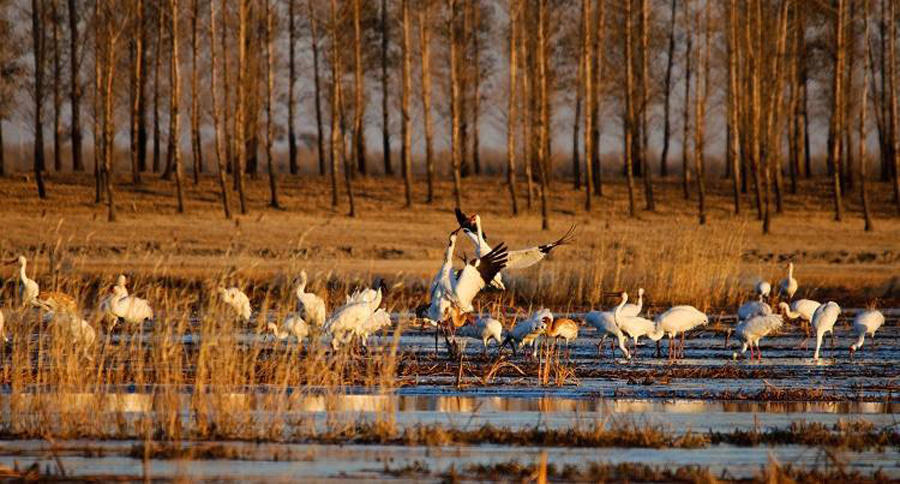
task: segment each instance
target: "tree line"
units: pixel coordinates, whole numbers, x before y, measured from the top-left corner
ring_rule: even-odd
[[[454,201],[459,206],[465,177],[484,173],[484,125],[499,120],[497,132],[505,134],[505,177],[512,214],[521,211],[516,184],[524,179],[527,208],[539,204],[545,229],[549,225],[548,193],[560,168],[554,156],[559,131],[571,132],[571,189],[583,191],[585,212],[590,210],[611,176],[624,177],[631,215],[656,208],[654,177],[680,176],[684,199],[696,198],[699,224],[705,224],[710,128],[724,131],[724,175],[732,182],[734,214],[753,209],[767,233],[773,216],[784,211],[784,195],[798,193],[798,180],[814,176],[811,135],[818,126],[827,133],[825,164],[836,220],[844,218],[844,197],[859,195],[868,231],[873,227],[866,183],[877,178],[892,185],[894,202],[900,214],[900,114],[897,99],[897,6],[892,0],[725,0],[179,0],[0,0],[0,120],[12,118],[19,99],[31,102],[34,178],[39,198],[47,196],[44,134],[51,133],[52,170],[85,171],[83,136],[92,135],[95,203],[106,203],[110,222],[116,219],[115,139],[128,136],[131,184],[153,174],[174,182],[179,213],[184,211],[184,186],[207,174],[216,174],[224,216],[247,212],[245,177],[268,176],[271,207],[278,207],[279,170],[272,150],[286,124],[288,175],[300,175],[300,144],[309,138],[319,176],[330,176],[332,205],[340,206],[343,193],[351,216],[355,216],[354,179],[371,173],[375,162],[366,130],[381,132],[380,158],[387,178],[400,171],[406,206],[413,206],[414,156],[423,164],[428,203],[433,203],[435,177],[451,174]],[[604,136],[621,144],[621,172],[604,173],[600,152]],[[186,173],[181,144],[183,132],[190,140],[191,173]],[[421,133],[425,149],[413,155],[413,132]],[[298,106],[303,91],[312,91],[312,109]],[[3,128],[0,122],[0,175],[4,173]],[[371,100],[380,98],[379,115],[369,114]],[[71,167],[62,167],[64,149],[71,150]],[[301,59],[311,59],[312,72],[302,72]],[[300,131],[303,124],[315,127],[311,137]],[[438,150],[438,139],[449,139],[445,152]],[[204,145],[212,136],[213,153],[204,152]],[[709,122],[716,107],[722,123]],[[870,137],[878,152],[867,153]],[[680,162],[671,146],[680,145]]]

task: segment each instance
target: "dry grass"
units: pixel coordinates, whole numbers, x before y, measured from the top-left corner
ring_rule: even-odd
[[[325,179],[288,177],[283,180],[284,211],[267,209],[264,180],[249,182],[250,214],[228,222],[222,217],[212,179],[188,188],[187,215],[175,215],[173,186],[154,179],[139,187],[118,186],[119,223],[106,223],[104,206],[93,205],[91,179],[69,175],[53,175],[48,201],[37,200],[32,184],[20,177],[0,180],[5,202],[0,208],[5,231],[0,239],[0,257],[24,253],[32,258],[39,283],[50,285],[57,273],[79,290],[105,284],[121,271],[133,275],[138,293],[158,284],[179,289],[211,279],[225,278],[250,288],[255,303],[287,283],[304,267],[333,296],[343,298],[339,286],[385,277],[394,288],[386,301],[398,307],[413,307],[422,297],[426,281],[438,267],[446,234],[454,225],[449,183],[438,183],[439,200],[432,206],[419,204],[412,210],[403,209],[396,179],[364,178],[356,182],[359,217],[352,219],[330,207],[329,186]],[[886,305],[900,303],[900,225],[879,185],[874,186],[877,232],[863,233],[851,198],[846,223],[832,222],[826,190],[816,181],[803,183],[801,190],[809,195],[786,197],[787,213],[775,219],[773,235],[763,237],[751,209],[738,218],[730,214],[727,183],[716,181],[710,188],[710,223],[704,227],[696,226],[694,203],[681,200],[677,183],[669,182],[658,187],[659,209],[653,213],[641,211],[636,219],[626,217],[623,187],[613,183],[592,214],[582,212],[582,195],[560,180],[551,196],[553,231],[541,232],[537,208],[515,218],[510,216],[502,185],[492,179],[466,179],[464,209],[481,212],[490,241],[506,241],[513,249],[549,241],[576,222],[580,229],[575,245],[558,249],[550,260],[526,271],[509,273],[509,292],[482,299],[483,304],[550,305],[559,309],[607,306],[601,295],[606,290],[646,288],[652,305],[688,303],[707,308],[727,308],[744,298],[759,275],[775,281],[784,276],[781,261],[794,259],[803,297],[835,298],[845,306],[861,305],[876,296]],[[59,270],[50,274],[47,253],[54,249]],[[461,243],[462,251],[473,253],[468,241]]]

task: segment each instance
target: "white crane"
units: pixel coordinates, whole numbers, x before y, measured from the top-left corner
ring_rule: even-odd
[[[297,313],[304,321],[315,327],[322,327],[326,318],[326,307],[322,298],[315,294],[305,291],[307,284],[307,274],[304,269],[300,274],[300,279],[295,291],[297,302]]]
[[[504,269],[509,270],[524,269],[540,262],[556,247],[570,243],[574,237],[575,226],[573,225],[561,238],[548,244],[508,252],[508,261]],[[481,257],[491,252],[491,248],[482,229],[480,216],[476,214],[467,218],[458,207],[455,212],[460,227],[473,243],[475,247],[476,256]],[[491,286],[501,290],[505,289],[500,272],[491,279]]]
[[[19,264],[19,294],[22,307],[25,307],[37,305],[37,299],[40,292],[40,288],[36,281],[33,280],[28,277],[26,272],[27,260],[24,256],[20,255],[17,259],[8,260],[8,264]]]
[[[431,300],[428,308],[424,312],[423,316],[434,325],[440,325],[449,319],[454,330],[462,326],[466,321],[466,314],[474,311],[473,301],[475,296],[506,266],[508,259],[506,246],[502,243],[492,250],[476,259],[468,261],[462,269],[453,274],[452,267],[452,260],[458,229],[449,234],[449,242],[444,261],[440,270],[433,280],[430,292]]]
[[[341,307],[334,312],[326,321],[323,327],[332,336],[331,345],[334,350],[337,350],[339,346],[352,340],[353,336],[360,333],[363,327],[381,304],[382,297],[380,289],[376,292],[376,296],[370,301],[352,302]]]
[[[122,319],[128,324],[140,324],[153,318],[153,312],[147,300],[128,294],[128,292],[124,285],[117,285],[112,288],[113,294],[110,304],[110,312],[117,320]]]
[[[616,323],[613,312],[609,311],[590,311],[585,316],[585,323],[595,328],[600,338],[598,345],[598,353],[602,353],[602,347],[607,337],[612,337],[617,340],[619,349],[621,350],[625,357],[630,359],[631,355],[625,345],[625,336]]]
[[[812,322],[812,326],[816,333],[816,346],[813,359],[818,361],[822,340],[825,333],[831,333],[832,347],[834,343],[834,335],[833,328],[837,320],[841,313],[841,309],[839,305],[833,301],[829,301],[818,308],[813,315]]]
[[[632,316],[625,314],[625,310],[630,305],[626,304],[628,297],[627,293],[623,292],[621,294],[622,301],[614,312],[615,323],[622,332],[632,338],[633,342],[633,347],[632,356],[637,355],[637,344],[640,337],[645,336],[654,341],[659,341],[663,335],[663,330],[658,327],[654,321],[638,316]]]
[[[503,329],[501,322],[489,316],[483,316],[474,321],[464,325],[457,330],[456,335],[481,341],[483,344],[483,353],[486,358],[487,354],[487,349],[488,345],[491,340],[495,341],[499,348],[503,341],[502,335]]]
[[[236,287],[225,288],[224,286],[217,287],[217,293],[222,302],[229,306],[244,322],[248,322],[251,316],[252,308],[248,297],[242,290]]]
[[[108,327],[114,327],[118,320],[118,316],[115,315],[112,310],[112,302],[116,296],[111,289],[108,294],[102,298],[97,306],[97,312],[105,322]],[[114,287],[121,286],[125,291],[125,295],[128,295],[126,284],[126,279],[124,275],[119,275],[115,284]]]
[[[278,339],[283,341],[293,335],[297,340],[298,344],[302,344],[309,334],[309,326],[306,321],[302,318],[298,311],[287,316],[282,323],[280,327],[273,322],[268,323],[267,327],[274,335]]]
[[[742,348],[739,354],[744,354],[749,347],[751,354],[751,361],[754,356],[753,349],[755,345],[756,348],[756,356],[758,361],[761,361],[761,351],[759,347],[759,343],[760,339],[780,329],[783,323],[783,317],[779,314],[758,314],[740,322],[734,329],[734,334],[742,343]],[[737,359],[738,353],[734,352],[732,358]],[[733,331],[729,328],[728,332]]]
[[[789,262],[788,267],[788,274],[786,278],[782,279],[779,283],[779,294],[782,298],[786,296],[788,300],[792,299],[798,288],[798,282],[793,276],[794,265],[793,262]]]
[[[68,312],[52,313],[51,323],[57,326],[61,337],[67,338],[74,345],[78,346],[83,353],[87,356],[87,350],[94,342],[96,338],[96,332],[92,326],[85,320],[76,314]]]
[[[773,313],[771,306],[760,299],[759,301],[749,301],[741,305],[738,309],[737,313],[738,321],[743,321],[759,315],[765,316]]]
[[[759,296],[761,300],[769,297],[771,292],[771,285],[768,281],[760,280],[755,287],[755,293]]]
[[[855,351],[862,349],[866,334],[870,334],[874,341],[875,332],[885,323],[885,317],[880,311],[872,309],[858,313],[854,319],[852,329],[858,338],[856,342],[850,346],[850,357],[853,358]]]
[[[4,342],[8,342],[9,340],[10,339],[6,336],[5,329],[5,317],[1,307],[0,310],[0,336],[2,336]]]
[[[682,358],[684,351],[684,333],[699,326],[708,324],[708,316],[694,307],[689,305],[679,305],[671,308],[665,312],[657,316],[655,320],[659,331],[660,330],[669,337],[669,359],[678,358],[678,351],[673,351],[674,340],[680,332],[681,336],[680,354]],[[657,351],[659,351],[659,343],[657,340]]]
[[[542,308],[533,314],[531,318],[518,322],[508,334],[501,346],[510,345],[513,350],[514,357],[518,349],[528,345],[532,346],[532,357],[537,356],[537,339],[546,332],[547,329],[554,319],[552,314],[549,310]]]
[[[785,316],[792,320],[795,319],[801,319],[803,322],[804,331],[805,330],[808,338],[809,334],[809,323],[810,325],[814,313],[822,303],[808,299],[799,299],[797,300],[793,300],[789,305],[785,302],[780,302],[778,306],[782,311]]]

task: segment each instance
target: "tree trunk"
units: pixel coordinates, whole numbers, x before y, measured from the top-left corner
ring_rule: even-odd
[[[340,43],[338,31],[336,0],[331,0],[331,28],[332,42],[331,51],[332,79],[331,122],[332,178],[333,205],[336,205],[337,188],[336,183],[336,173],[338,169],[338,160],[343,158],[343,167],[345,184],[348,196],[349,206],[349,216],[355,217],[355,208],[350,177],[351,165],[349,160],[341,155],[344,141],[341,132],[340,114],[341,96],[341,82],[343,72],[338,47]]]
[[[197,84],[198,80],[197,56],[198,50],[198,34],[199,0],[191,0],[192,4],[191,23],[191,53],[192,63],[190,84],[191,82],[191,134],[192,146],[193,180],[195,186],[199,181],[199,175],[203,173],[204,168],[200,127],[200,120],[199,97]]]
[[[509,42],[508,47],[509,63],[507,129],[507,185],[510,195],[513,216],[518,215],[518,207],[515,183],[516,179],[516,157],[515,152],[516,108],[517,88],[516,84],[517,76],[517,40],[520,11],[520,0],[509,0]]]
[[[92,132],[93,142],[95,204],[100,204],[102,195],[102,182],[103,170],[101,166],[105,149],[103,143],[102,120],[104,111],[102,101],[103,90],[104,86],[103,80],[101,36],[101,21],[93,22],[94,36],[94,94],[92,102],[93,114],[93,128]],[[94,1],[94,19],[100,19],[101,1]]]
[[[161,3],[157,3],[157,31],[154,54],[154,70],[153,113],[154,117],[153,136],[153,150],[152,154],[153,158],[152,171],[156,174],[160,169],[161,150],[160,113],[159,107],[160,91],[160,76],[162,53],[162,45],[164,17],[163,7]]]
[[[361,0],[353,0],[354,46],[354,72],[355,76],[354,89],[354,125],[353,134],[354,138],[353,145],[353,158],[356,162],[359,173],[363,175],[367,174],[365,143],[363,119],[365,109],[364,84],[362,58],[362,34],[360,21],[361,9]]]
[[[897,30],[896,3],[891,1],[889,11],[890,18],[889,39],[889,69],[888,73],[889,79],[889,96],[888,100],[890,108],[891,130],[890,129],[891,160],[891,164],[893,175],[893,188],[894,200],[898,213],[900,213],[900,137],[898,137],[898,125],[900,125],[900,112],[898,112],[897,93],[897,83],[898,83],[896,47],[897,41]]]
[[[670,14],[670,23],[668,43],[666,71],[664,85],[664,109],[665,113],[663,135],[663,144],[660,159],[660,173],[662,177],[668,176],[668,154],[669,150],[671,129],[670,114],[672,82],[672,72],[674,64],[674,55],[676,42],[675,35],[675,29],[677,13],[676,8],[677,3],[676,0],[672,0]]]
[[[82,152],[82,134],[80,122],[80,109],[81,89],[79,81],[79,56],[78,49],[79,45],[78,34],[78,16],[76,0],[68,0],[68,15],[70,35],[70,46],[69,50],[70,60],[70,93],[71,125],[72,171],[84,171]]]
[[[578,191],[581,186],[581,167],[579,138],[580,132],[583,91],[585,85],[584,78],[585,72],[582,52],[579,58],[575,80],[575,102],[573,119],[572,142],[572,155],[573,189]],[[585,25],[585,20],[583,14],[580,19],[581,25],[582,37],[584,37]]]
[[[789,122],[789,172],[791,179],[790,193],[797,194],[797,179],[799,175],[799,171],[802,147],[802,142],[799,138],[800,128],[800,74],[799,65],[801,61],[800,56],[800,49],[802,44],[800,38],[802,32],[797,28],[794,33],[794,44],[793,48],[794,54],[791,60],[791,96]],[[799,15],[800,6],[794,2],[795,15]]]
[[[533,162],[533,143],[531,130],[533,123],[532,85],[528,41],[529,37],[524,33],[529,30],[527,0],[522,0],[523,4],[519,41],[521,52],[522,72],[521,109],[524,113],[521,117],[521,121],[523,153],[523,162],[527,189],[526,206],[529,211],[533,204],[533,176],[532,172]]]
[[[238,45],[238,57],[237,70],[238,74],[237,91],[237,104],[235,112],[235,130],[234,137],[236,149],[235,154],[236,159],[233,175],[237,181],[237,187],[239,195],[240,211],[242,215],[247,213],[246,197],[244,187],[244,176],[246,157],[246,143],[245,128],[246,96],[247,60],[246,47],[249,0],[239,0]]]
[[[693,41],[693,33],[690,27],[690,0],[685,0],[684,7],[685,22],[688,27],[685,34],[686,38],[685,55],[685,86],[683,106],[682,161],[682,186],[684,199],[689,199],[690,181],[689,155],[690,117],[690,91],[692,71]]]
[[[548,26],[547,17],[547,0],[537,0],[538,5],[537,68],[537,80],[539,84],[539,105],[540,109],[539,122],[539,142],[537,159],[540,172],[541,188],[541,202],[542,230],[549,230],[549,217],[548,194],[550,187],[550,178],[551,164],[549,150],[549,132],[548,65],[548,58],[547,51],[548,39],[547,30]]]
[[[469,75],[470,67],[468,62],[462,62],[458,59],[456,64],[459,89],[459,106],[458,110],[459,126],[459,158],[461,178],[470,176],[471,172],[468,155],[469,129],[468,121],[469,109]],[[462,27],[460,35],[456,38],[457,42],[457,55],[468,61],[469,57],[469,41],[471,33],[470,20],[471,4],[474,0],[458,0],[462,5]]]
[[[274,77],[273,18],[271,0],[265,0],[265,47],[266,69],[265,98],[266,122],[266,129],[265,150],[266,154],[270,192],[270,201],[269,206],[277,209],[281,208],[278,200],[277,183],[272,150],[274,139],[274,126],[272,112],[273,97],[275,76]]]
[[[835,60],[832,89],[832,109],[830,125],[829,164],[832,168],[835,221],[841,221],[843,209],[840,181],[841,133],[842,132],[841,117],[843,102],[844,51],[844,18],[846,6],[846,0],[837,0],[837,11],[835,15]]]
[[[593,124],[594,103],[593,99],[594,89],[593,82],[594,74],[592,45],[591,6],[592,0],[582,0],[582,54],[581,63],[584,95],[585,99],[584,118],[585,197],[585,210],[590,213],[591,209],[593,176],[593,170],[591,159],[593,151],[593,135],[594,129]]]
[[[750,127],[750,158],[750,169],[752,170],[755,193],[758,220],[763,221],[763,202],[760,166],[760,147],[761,143],[760,124],[760,107],[761,61],[758,55],[750,55],[749,80],[750,100],[748,104],[748,120]],[[747,17],[745,21],[746,46],[749,52],[759,52],[751,22],[753,7],[747,4]]]
[[[288,86],[288,134],[289,156],[289,170],[292,175],[297,175],[299,171],[297,159],[298,151],[295,127],[295,98],[296,68],[295,52],[296,48],[295,5],[296,0],[288,0],[288,61],[289,65]]]
[[[461,205],[460,139],[460,104],[459,99],[460,93],[457,52],[457,0],[447,0],[450,12],[449,25],[449,50],[450,64],[449,68],[451,77],[450,88],[451,122],[451,162],[453,174],[455,205],[458,209]]]
[[[600,99],[601,81],[604,65],[604,44],[606,32],[606,19],[605,0],[598,0],[596,19],[596,35],[593,40],[593,52],[594,64],[592,84],[594,90],[592,98],[593,108],[591,113],[592,137],[592,151],[590,157],[590,161],[593,166],[594,186],[595,196],[599,197],[603,196],[602,183],[602,166],[600,156]]]
[[[431,204],[434,200],[434,182],[435,170],[433,154],[433,130],[431,112],[431,68],[430,47],[429,10],[430,3],[426,3],[419,11],[420,52],[421,56],[421,91],[423,110],[427,183],[427,203]]]
[[[482,174],[480,152],[480,121],[481,99],[481,86],[482,82],[481,75],[481,45],[480,38],[481,8],[477,0],[473,0],[473,30],[472,34],[473,38],[472,44],[473,52],[473,85],[472,120],[473,139],[472,144],[472,158],[474,170],[476,175]]]
[[[106,43],[106,72],[104,82],[105,83],[103,97],[104,102],[103,123],[104,153],[103,157],[104,177],[108,210],[108,222],[116,222],[116,209],[114,200],[113,177],[112,167],[114,151],[113,104],[113,92],[117,50],[113,33],[108,30],[105,37]],[[113,5],[106,4],[105,8],[110,16],[115,15],[112,11]],[[108,24],[113,20],[108,18],[104,21]],[[111,30],[111,26],[107,24],[106,28]]]
[[[4,177],[6,175],[5,168],[5,149],[3,137],[3,124],[0,120],[0,177]]]
[[[209,44],[211,63],[211,69],[210,90],[213,108],[213,119],[215,131],[215,141],[218,171],[218,176],[224,212],[226,219],[231,219],[231,214],[226,176],[227,168],[227,159],[222,119],[222,107],[219,103],[217,88],[217,72],[216,37],[215,0],[209,0],[210,17],[209,28]],[[223,20],[225,13],[223,10]]]
[[[60,38],[60,15],[58,7],[58,0],[51,0],[51,5],[53,52],[53,98],[54,116],[53,123],[54,137],[53,141],[54,147],[54,171],[59,172],[62,170],[62,164],[61,153],[62,147],[63,129],[61,121],[62,113],[63,96],[62,79],[62,44]]]
[[[43,80],[43,73],[44,65],[43,61],[44,47],[43,14],[40,7],[41,2],[37,0],[32,0],[32,28],[34,71],[34,131],[35,135],[33,168],[39,199],[46,198],[43,176],[44,169],[43,120],[42,111],[44,99]]]
[[[731,176],[733,184],[733,201],[735,214],[740,214],[740,189],[741,183],[740,160],[741,153],[740,148],[741,140],[739,122],[739,90],[737,82],[738,77],[737,72],[738,65],[737,61],[739,56],[737,38],[737,11],[736,0],[731,0],[729,8],[728,33],[728,77],[729,81],[727,105],[728,125],[728,144],[729,156],[731,164]]]
[[[228,0],[221,0],[222,22],[222,32],[221,36],[222,54],[222,77],[223,99],[223,130],[226,158],[226,172],[232,174],[233,178],[233,190],[237,189],[236,156],[234,116],[236,109],[236,100],[233,106],[230,95],[231,91],[230,86],[234,84],[234,80],[229,73],[229,50],[228,41],[229,37],[228,32]]]
[[[710,3],[706,1],[704,9],[705,13],[704,42],[704,49],[702,53],[698,45],[697,54],[697,67],[698,71],[695,83],[695,92],[696,104],[694,134],[694,165],[697,182],[698,200],[698,219],[700,225],[706,225],[705,194],[705,156],[704,152],[705,146],[706,107],[709,77],[710,28],[709,7]],[[696,11],[695,31],[700,33],[700,11]]]
[[[171,34],[171,54],[170,58],[171,62],[170,72],[171,78],[171,89],[170,124],[169,145],[171,150],[169,158],[173,160],[176,186],[177,206],[178,213],[184,213],[183,174],[181,151],[179,147],[180,131],[180,105],[181,89],[179,57],[179,35],[178,24],[179,0],[170,0]]]
[[[799,142],[802,142],[802,157],[804,165],[804,172],[807,179],[812,178],[810,140],[809,131],[808,88],[808,64],[805,35],[806,30],[805,25],[805,21],[806,13],[804,7],[798,10],[798,31],[800,45],[798,49],[798,59],[800,63],[800,73],[801,121],[798,121],[798,130],[797,137]]]
[[[413,181],[411,145],[412,141],[410,121],[409,102],[411,86],[411,65],[410,24],[408,0],[401,0],[402,32],[402,43],[401,47],[402,53],[401,106],[401,132],[402,142],[401,162],[404,166],[405,196],[407,209],[412,207],[412,185]]]
[[[652,184],[652,170],[649,160],[649,145],[648,141],[649,125],[648,117],[649,103],[649,59],[650,55],[649,46],[649,12],[648,0],[641,0],[641,20],[640,24],[641,46],[641,112],[641,138],[640,142],[641,148],[640,159],[642,160],[645,194],[645,210],[654,211],[655,207]]]
[[[313,56],[314,76],[314,102],[316,118],[317,138],[317,153],[319,172],[320,176],[326,175],[326,163],[324,147],[323,119],[321,105],[321,93],[319,69],[319,52],[318,43],[317,22],[313,6],[313,0],[308,0],[308,9],[310,22],[311,38],[311,47]]]
[[[382,137],[384,170],[386,175],[391,176],[394,174],[391,160],[390,129],[389,94],[388,86],[389,82],[388,59],[389,47],[389,31],[388,10],[387,0],[381,0],[381,69],[382,107]]]
[[[861,201],[864,223],[864,230],[868,232],[874,230],[867,191],[867,167],[868,163],[866,149],[866,124],[868,93],[868,75],[870,67],[869,32],[869,1],[864,1],[863,6],[863,20],[864,30],[863,39],[864,49],[863,58],[864,66],[862,70],[862,91],[860,101],[857,139],[860,169],[859,178]]]
[[[629,215],[635,218],[636,212],[633,185],[634,143],[635,119],[633,69],[633,27],[632,0],[625,0],[624,21],[625,79],[625,114],[624,137],[624,148],[625,154],[624,167],[628,190],[629,206]]]
[[[131,92],[130,121],[130,153],[132,173],[132,182],[135,186],[141,182],[141,169],[139,159],[140,144],[139,139],[139,113],[142,109],[143,99],[143,61],[145,56],[143,43],[144,33],[144,7],[143,0],[136,0],[135,5],[136,15],[135,19],[137,31],[132,41]]]

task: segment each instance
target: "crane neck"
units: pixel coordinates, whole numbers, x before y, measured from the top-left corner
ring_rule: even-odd
[[[627,302],[628,298],[627,294],[623,294],[621,302],[619,304],[614,311],[614,321],[618,327],[619,321],[619,317],[620,312]]]

